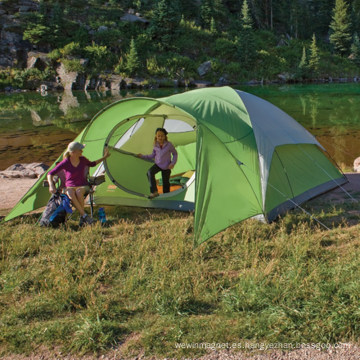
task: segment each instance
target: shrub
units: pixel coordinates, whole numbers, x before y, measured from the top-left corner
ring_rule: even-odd
[[[286,60],[278,56],[274,53],[271,53],[265,50],[261,50],[257,52],[257,61],[256,72],[259,77],[263,79],[272,79],[278,74],[286,69]]]
[[[73,55],[80,55],[81,53],[81,48],[79,43],[75,42],[71,42],[66,45],[65,45],[63,49],[60,50],[60,51],[63,56],[64,57]]]
[[[234,80],[239,81],[243,80],[247,78],[247,73],[241,63],[237,62],[231,62],[224,67],[224,70],[229,77]]]
[[[215,40],[214,51],[216,56],[221,56],[222,59],[227,60],[233,60],[236,58],[237,54],[237,50],[236,46],[234,42],[228,39],[224,38],[219,38]]]
[[[54,50],[47,54],[47,56],[50,60],[55,61],[59,60],[62,56],[62,54],[60,50],[61,49],[54,49]]]
[[[71,72],[83,72],[84,70],[84,68],[80,62],[80,60],[78,59],[63,59],[61,60],[65,67],[66,71]]]
[[[35,90],[39,86],[42,81],[47,80],[51,80],[51,79],[54,75],[54,71],[51,69],[47,69],[43,71],[38,70],[40,69],[33,68],[29,68],[31,69],[26,69],[22,71],[16,71],[14,74],[14,81],[17,86],[21,87],[25,87],[29,89]]]

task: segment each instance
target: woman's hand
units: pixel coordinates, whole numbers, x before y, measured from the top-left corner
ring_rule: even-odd
[[[168,169],[173,169],[174,168],[174,164],[170,164],[168,167]]]
[[[58,191],[57,190],[54,184],[52,183],[54,182],[50,183],[49,184],[49,192],[53,194],[54,194]]]
[[[49,192],[53,194],[54,194],[58,191],[56,187],[55,186],[53,179],[53,176],[49,174],[47,175],[47,179],[49,186]]]

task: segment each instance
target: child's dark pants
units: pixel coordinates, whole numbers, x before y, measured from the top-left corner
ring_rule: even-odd
[[[170,182],[169,182],[171,170],[169,169],[164,170],[155,164],[148,170],[147,174],[150,185],[150,192],[153,193],[158,192],[155,178],[155,174],[157,174],[160,170],[162,174],[163,188],[163,193],[167,193],[170,192]]]

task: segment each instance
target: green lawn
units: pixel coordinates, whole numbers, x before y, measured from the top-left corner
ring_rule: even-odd
[[[28,354],[43,349],[60,349],[64,353],[83,354],[88,353],[105,354],[118,346],[124,357],[144,352],[146,356],[176,357],[201,355],[207,350],[201,347],[188,349],[182,344],[259,342],[266,343],[334,343],[342,341],[356,341],[360,334],[360,271],[359,262],[360,248],[358,203],[349,202],[334,206],[320,200],[307,203],[306,208],[331,229],[327,230],[298,209],[269,225],[250,220],[233,226],[197,248],[193,249],[192,214],[166,211],[119,207],[107,209],[108,227],[98,225],[79,229],[75,217],[62,229],[44,229],[35,224],[40,215],[31,215],[0,225],[0,356],[11,353]]]

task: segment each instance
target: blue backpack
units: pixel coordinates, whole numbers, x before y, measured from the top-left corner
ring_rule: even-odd
[[[53,194],[50,199],[43,213],[39,222],[40,226],[50,227],[54,227],[54,228],[58,227],[66,221],[66,213],[72,213],[71,205],[70,204],[70,200],[68,196],[64,194],[62,194],[58,193]]]

